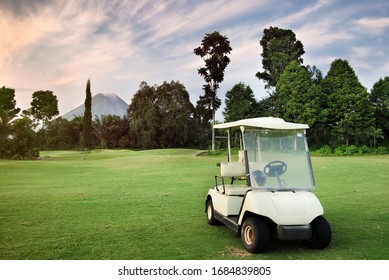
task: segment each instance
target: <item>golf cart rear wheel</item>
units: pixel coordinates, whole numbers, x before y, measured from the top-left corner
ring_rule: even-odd
[[[264,219],[260,217],[248,217],[244,222],[242,226],[241,233],[241,238],[244,246],[247,251],[253,253],[258,253],[266,251],[268,245],[270,241],[270,234],[268,225]]]
[[[332,233],[330,225],[327,220],[323,217],[321,216],[316,217],[311,223],[312,233],[312,238],[307,240],[303,240],[303,243],[308,247],[314,249],[323,249],[327,247],[330,243],[332,238]]]
[[[214,215],[214,211],[213,204],[211,199],[209,199],[206,204],[206,212],[207,220],[208,224],[213,225],[218,225],[219,223],[219,221],[215,219]]]

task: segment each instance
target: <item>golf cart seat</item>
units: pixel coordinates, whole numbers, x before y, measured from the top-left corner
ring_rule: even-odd
[[[220,165],[221,177],[242,177],[246,176],[246,172],[244,163],[242,162],[221,162]]]
[[[222,182],[222,188],[223,186],[222,193],[224,194],[234,196],[241,196],[245,194],[249,188],[245,185],[234,185],[233,183],[235,178],[236,178],[240,179],[245,178],[246,174],[245,166],[243,162],[221,162],[220,164],[220,168],[221,176],[217,176],[215,177],[216,181],[216,185],[218,185],[217,182],[217,178],[221,178]],[[231,178],[231,184],[225,184],[224,180],[226,177]]]
[[[225,194],[231,196],[241,196],[245,195],[245,193],[250,189],[245,185],[233,185],[229,184],[231,185],[224,185]]]

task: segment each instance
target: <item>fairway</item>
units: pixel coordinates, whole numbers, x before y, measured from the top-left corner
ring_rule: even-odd
[[[197,151],[188,149],[171,149],[167,150],[132,151],[128,150],[97,150],[87,154],[74,151],[59,151],[41,152],[42,160],[28,161],[0,161],[0,259],[111,259],[115,260],[128,259],[146,260],[167,259],[191,260],[204,259],[255,259],[278,260],[303,260],[307,259],[342,260],[389,259],[389,156],[337,157],[316,157],[312,159],[317,188],[315,192],[323,205],[326,217],[331,224],[333,232],[333,241],[327,249],[318,251],[306,248],[300,242],[274,240],[266,253],[255,255],[247,253],[234,233],[224,226],[212,227],[207,224],[204,211],[204,202],[208,189],[214,182],[214,176],[220,172],[215,163],[225,160],[227,156],[196,156]]]

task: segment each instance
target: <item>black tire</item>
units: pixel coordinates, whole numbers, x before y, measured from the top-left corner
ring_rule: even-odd
[[[312,233],[312,238],[307,240],[303,240],[303,243],[308,247],[314,249],[323,249],[327,247],[330,243],[332,238],[332,233],[330,225],[327,220],[323,217],[321,216],[316,217],[311,223]]]
[[[213,204],[211,199],[209,199],[206,204],[206,213],[207,221],[209,225],[219,225],[220,223],[219,221],[215,219],[214,215],[214,211]]]
[[[245,219],[242,226],[241,233],[241,238],[244,246],[247,251],[251,253],[258,253],[266,251],[267,248],[270,241],[270,235],[269,226],[263,218],[259,217],[250,217]]]

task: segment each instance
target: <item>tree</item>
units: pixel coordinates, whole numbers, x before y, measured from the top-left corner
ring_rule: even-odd
[[[384,77],[386,78],[382,78],[374,84],[369,95],[369,99],[375,110],[375,126],[377,129],[381,129],[386,139],[389,139],[389,77]]]
[[[57,98],[52,91],[47,90],[43,91],[44,90],[40,90],[33,93],[32,98],[31,107],[28,113],[39,123],[41,122],[42,126],[41,131],[41,146],[45,146],[46,142],[46,129],[50,120],[55,116],[59,114],[58,107],[58,102]]]
[[[71,145],[74,147],[82,148],[83,146],[82,140],[83,124],[83,116],[75,116],[74,118],[63,126],[59,132],[60,137],[62,135],[67,137],[70,141]]]
[[[16,105],[15,94],[15,90],[11,88],[7,88],[3,86],[0,90],[0,126],[4,126],[8,125],[11,120],[20,112],[20,108],[17,108]]]
[[[101,118],[95,116],[95,119],[92,125],[93,129],[93,133],[100,141],[100,148],[114,148],[119,146],[119,142],[122,138],[128,134],[129,126],[124,123],[128,121],[126,117],[121,118],[121,117],[114,115],[102,115]]]
[[[31,105],[31,113],[33,117],[39,121],[42,121],[42,126],[44,130],[47,126],[49,121],[55,116],[59,114],[58,107],[58,102],[57,98],[52,91],[47,90],[45,91],[41,90],[33,93]]]
[[[224,117],[226,122],[236,121],[237,120],[246,118],[255,117],[256,115],[255,108],[256,110],[257,103],[254,96],[253,92],[249,86],[247,86],[243,83],[237,83],[231,90],[227,91],[226,95],[225,104],[225,108],[223,112]]]
[[[352,140],[355,144],[359,144],[359,141],[364,141],[372,135],[368,135],[374,125],[374,109],[368,99],[367,90],[361,84],[353,69],[349,64],[347,60],[337,59],[331,63],[331,66],[326,76],[322,81],[323,92],[327,95],[329,108],[327,125],[331,130],[332,134],[340,141],[343,141],[348,146]]]
[[[224,80],[224,72],[230,61],[229,57],[227,56],[232,50],[228,38],[215,31],[215,32],[206,34],[200,46],[194,49],[194,53],[202,58],[205,63],[205,67],[198,69],[198,74],[204,78],[205,82],[203,86],[204,93],[203,102],[210,105],[203,105],[210,107],[212,111],[212,116],[213,124],[215,124],[215,113],[221,104],[221,100],[217,96],[217,91],[221,82]],[[212,151],[215,151],[215,139],[214,129],[212,129]]]
[[[210,120],[212,120],[212,111],[211,104],[203,97],[205,96],[201,96],[196,103],[194,119],[194,139],[197,147],[204,149],[208,148],[212,143],[212,128]]]
[[[294,60],[299,64],[303,63],[301,56],[305,53],[303,45],[296,37],[295,33],[291,30],[271,26],[269,29],[265,28],[263,37],[260,41],[263,51],[261,55],[263,58],[262,60],[263,72],[257,72],[256,77],[261,80],[264,80],[266,88],[276,87],[279,77],[290,62]]]
[[[30,118],[24,116],[16,120],[12,124],[12,137],[10,149],[11,151],[11,155],[13,159],[33,159],[39,157],[39,152],[37,148],[36,134],[33,129],[34,125]]]
[[[156,95],[155,97],[156,86],[152,87],[143,81],[140,85],[138,90],[133,97],[127,113],[130,121],[130,138],[131,144],[134,148],[149,149],[158,147],[157,141],[158,127],[160,124],[160,120],[158,117],[158,111],[155,103]]]
[[[320,86],[314,83],[311,78],[311,74],[305,67],[301,66],[295,61],[291,61],[279,78],[276,88],[276,99],[275,104],[278,112],[278,116],[288,121],[308,124],[310,127],[309,133],[314,134],[316,142],[318,139],[318,134],[322,129],[317,129],[320,124],[324,123],[326,119],[327,111],[325,107],[326,100]]]
[[[82,132],[82,117],[77,117],[70,121],[61,117],[58,117],[49,122],[46,133],[46,147],[50,149],[70,149],[79,148],[80,140],[80,135]]]
[[[85,149],[90,149],[92,146],[92,99],[90,85],[90,79],[87,80],[86,89],[86,96],[84,104],[85,108],[84,114],[83,117],[83,130],[82,134],[83,144]]]
[[[183,84],[173,81],[169,83],[165,81],[162,85],[150,87],[146,82],[142,82],[138,91],[134,96],[128,110],[128,114],[130,122],[130,132],[131,146],[144,149],[157,148],[188,147],[193,143],[193,126],[194,108],[189,99],[189,94],[186,90]]]
[[[274,93],[262,98],[257,102],[256,110],[255,110],[257,118],[258,117],[273,117],[277,115],[275,105],[275,95]]]
[[[309,65],[307,65],[306,68],[309,73],[311,77],[311,80],[316,84],[320,84],[323,78],[323,75],[321,71],[314,65],[312,67]]]
[[[189,94],[182,83],[172,81],[169,83],[165,82],[156,89],[156,104],[160,121],[159,132],[159,145],[161,148],[184,147],[188,145],[191,140],[192,122],[194,111],[194,107],[190,101]]]
[[[0,158],[7,157],[9,150],[9,137],[11,133],[12,129],[11,130],[12,121],[17,115],[21,109],[16,107],[15,90],[10,88],[7,88],[3,86],[0,90]]]

